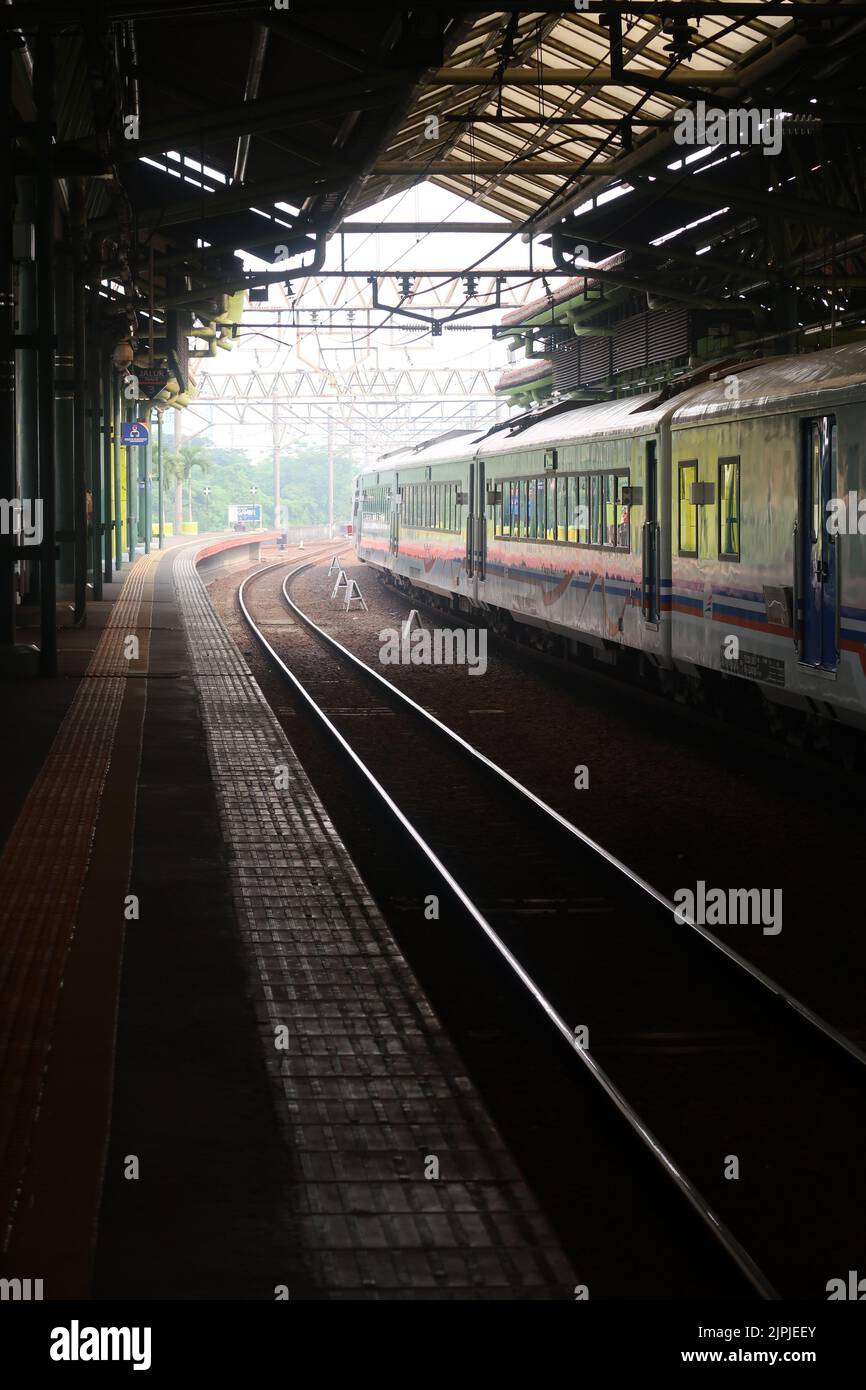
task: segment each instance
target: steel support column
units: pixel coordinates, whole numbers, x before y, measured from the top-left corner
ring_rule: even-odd
[[[101,435],[103,479],[102,485],[104,526],[103,533],[104,582],[111,582],[113,573],[113,540],[115,532],[117,513],[117,499],[112,486],[112,431],[114,415],[112,393],[112,363],[105,351],[99,350],[102,408]]]
[[[143,537],[145,554],[150,554],[152,533],[151,481],[152,444],[151,440],[152,414],[149,409],[146,413],[146,422],[148,433],[148,441],[141,451],[143,455],[143,481],[144,485],[142,490],[143,516]]]
[[[163,447],[162,429],[163,421],[163,413],[160,409],[156,412],[157,434],[157,469],[158,491],[158,546],[160,550],[164,549],[165,539],[164,496]]]
[[[103,516],[102,455],[102,393],[101,384],[102,356],[99,344],[99,268],[93,265],[90,270],[90,284],[87,344],[88,356],[88,370],[87,383],[89,394],[88,423],[89,427],[89,477],[92,505],[90,564],[92,572],[93,596],[97,600],[103,598],[103,536],[107,523],[107,514]]]
[[[129,562],[133,562],[136,556],[138,471],[135,461],[137,453],[136,446],[126,445],[126,474],[127,492],[126,503],[127,525],[127,551]],[[124,417],[127,423],[131,423],[135,418],[134,407],[127,402],[124,407]]]
[[[121,453],[122,396],[119,378],[111,362],[109,366],[113,429],[113,473],[114,519],[115,528],[114,541],[115,570],[121,572],[123,561],[123,511],[121,477],[122,458]]]
[[[11,72],[12,48],[0,42],[0,504],[9,504],[19,498],[15,446],[15,371],[12,244],[12,221],[14,201],[14,184],[12,164],[11,97]],[[0,528],[0,646],[13,646],[15,638],[15,565],[13,549],[16,543],[17,520],[13,508],[6,506],[4,514],[4,524]]]
[[[38,442],[38,394],[36,345],[38,340],[37,271],[36,260],[28,256],[19,260],[17,268],[17,331],[27,342],[27,346],[20,346],[16,354],[15,405],[16,415],[16,454],[18,478],[22,498],[40,500]],[[39,602],[41,552],[35,544],[30,550],[30,557],[22,560],[19,590],[22,605],[34,605]],[[16,219],[23,234],[30,232],[36,223],[36,186],[34,178],[17,179]]]
[[[55,258],[54,235],[55,187],[51,163],[54,111],[55,55],[52,37],[43,29],[38,35],[34,73],[34,92],[37,110],[37,142],[40,158],[37,179],[37,215],[36,238],[38,301],[37,345],[38,385],[39,490],[43,508],[43,535],[40,572],[41,624],[40,670],[43,675],[55,675],[57,666],[56,593],[55,415],[54,359],[55,355]]]

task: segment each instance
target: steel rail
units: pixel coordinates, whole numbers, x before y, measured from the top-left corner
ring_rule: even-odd
[[[612,1079],[587,1049],[576,1043],[572,1030],[413,823],[399,806],[290,668],[270,644],[253,618],[245,599],[246,585],[283,565],[269,565],[248,576],[238,588],[238,602],[245,621],[258,642],[335,740],[414,842],[471,917],[482,930],[607,1096],[759,1296],[765,1300],[779,1300],[781,1296],[753,1258],[663,1146]],[[284,582],[296,577],[315,562],[307,561],[294,567]],[[304,621],[315,627],[292,601],[287,600]]]
[[[283,585],[283,595],[288,605],[319,639],[329,644],[368,676],[372,678],[493,772],[619,873],[631,880],[637,887],[672,914],[677,924],[687,926],[768,992],[860,1065],[866,1067],[866,1053],[830,1023],[782,985],[764,972],[673,903],[659,890],[483,753],[349,650],[307,616],[288,595],[288,575]]]

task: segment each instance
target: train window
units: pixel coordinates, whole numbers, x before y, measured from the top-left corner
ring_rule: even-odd
[[[740,557],[740,458],[735,458],[720,458],[718,466],[719,470],[718,489],[719,501],[719,557],[738,561]]]
[[[612,470],[590,474],[537,477],[526,479],[496,479],[499,500],[493,507],[495,535],[511,539],[523,538],[542,542],[580,544],[628,551],[630,547],[630,509],[623,496],[629,481],[629,472]],[[459,508],[455,508],[455,516],[459,530]],[[448,526],[449,511],[445,521],[437,524]]]
[[[822,523],[821,500],[822,496],[821,475],[821,432],[818,421],[811,422],[811,458],[810,462],[811,474],[810,490],[812,505],[812,526],[811,543],[816,545],[822,530]]]
[[[568,493],[570,484],[575,480],[569,480],[567,476],[560,476],[556,481],[556,494],[557,498],[556,515],[556,541],[564,542],[569,539],[568,530]]]
[[[501,490],[500,515],[499,534],[507,537],[512,535],[512,519],[517,500],[516,495],[516,483],[504,481],[500,483]]]
[[[546,479],[542,477],[535,480],[536,494],[536,539],[542,540],[546,539]]]
[[[567,538],[570,543],[577,543],[578,539],[578,498],[580,479],[573,475],[569,480],[568,501]]]
[[[535,480],[531,479],[526,483],[528,495],[526,518],[526,528],[522,534],[530,538],[535,538],[536,499],[535,486]]]
[[[617,534],[616,500],[616,478],[614,474],[609,473],[604,476],[604,524],[603,545],[613,548],[616,546]]]
[[[557,477],[547,477],[547,513],[546,538],[554,542],[557,538]]]
[[[588,541],[590,545],[598,546],[602,544],[602,478],[600,474],[592,474],[590,478],[590,521]]]
[[[459,484],[452,482],[438,483],[428,482],[406,485],[402,488],[402,519],[405,526],[417,529],[429,529],[454,532],[460,530],[460,505],[457,499]],[[369,504],[371,514],[386,520],[388,514],[389,496],[387,488],[375,489]]]
[[[510,485],[510,503],[509,534],[513,537],[517,537],[519,533],[519,483],[513,480]]]
[[[587,475],[580,475],[578,482],[578,511],[577,515],[578,531],[578,542],[585,545],[589,543],[589,480]]]
[[[615,475],[616,489],[616,503],[615,542],[616,548],[624,550],[630,550],[630,537],[629,506],[623,500],[624,490],[629,486],[629,473],[619,473]]]
[[[697,481],[698,469],[697,460],[679,463],[679,554],[685,556],[697,556],[698,551],[697,536],[697,506],[692,501],[692,486]]]

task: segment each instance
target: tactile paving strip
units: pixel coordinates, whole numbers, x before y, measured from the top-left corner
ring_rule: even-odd
[[[286,1135],[304,1178],[292,1188],[295,1220],[315,1285],[325,1296],[390,1298],[571,1297],[575,1276],[374,903],[253,676],[210,604],[190,554],[177,555],[174,574],[201,700],[239,925],[248,959],[264,1055],[273,1080]],[[288,1027],[288,1049],[275,1049],[276,1029]],[[275,771],[288,768],[288,789],[276,790]],[[425,1178],[425,1165],[437,1158],[439,1178]]]
[[[141,557],[129,570],[122,591],[42,767],[31,788],[0,858],[0,1249],[5,1248],[37,1113],[58,997],[93,840],[100,799],[108,768],[127,675],[142,670],[144,659],[130,660],[125,653],[125,637],[136,632],[143,592],[154,555]]]

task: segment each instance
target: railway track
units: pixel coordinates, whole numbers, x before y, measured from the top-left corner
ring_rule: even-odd
[[[516,624],[511,632],[487,628],[490,645],[501,649],[527,670],[542,665],[566,680],[578,679],[617,700],[643,706],[664,718],[673,718],[711,736],[734,729],[739,747],[788,767],[796,766],[812,777],[832,778],[835,785],[862,792],[866,770],[866,742],[855,728],[825,721],[820,734],[824,741],[823,751],[814,751],[805,740],[806,729],[801,729],[799,738],[793,728],[772,732],[765,726],[768,715],[781,719],[781,712],[772,708],[763,712],[761,724],[756,705],[746,710],[742,703],[722,707],[716,690],[708,708],[681,699],[671,693],[665,693],[628,674],[611,673],[600,663],[559,654],[533,642],[537,630]],[[408,612],[414,607],[441,621],[446,615],[430,593],[419,589],[403,590],[397,586],[390,571],[377,571],[378,581],[386,593],[402,598]],[[472,628],[472,618],[463,612],[447,612],[449,625]],[[851,740],[861,752],[859,758],[849,751]],[[735,689],[739,684],[738,677],[730,677]]]
[[[866,1186],[862,1124],[863,1055],[854,1044],[697,922],[674,920],[673,905],[642,878],[314,624],[290,598],[290,582],[314,560],[290,568],[281,587],[292,631],[290,664],[278,651],[286,632],[254,617],[281,564],[246,579],[238,595],[245,621],[304,707],[342,750],[429,868],[418,910],[434,880],[481,931],[570,1050],[574,1067],[589,1076],[734,1267],[744,1286],[761,1297],[823,1297],[827,1281],[857,1267],[863,1241],[862,1216]],[[333,704],[337,671],[340,705]]]

